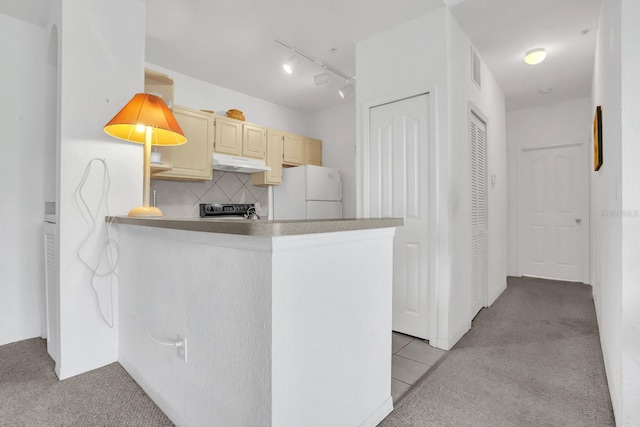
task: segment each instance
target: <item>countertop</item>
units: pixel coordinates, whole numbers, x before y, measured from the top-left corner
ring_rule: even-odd
[[[350,231],[394,227],[403,226],[403,218],[382,218],[360,219],[351,218],[318,220],[257,220],[235,219],[189,218],[139,218],[123,216],[116,217],[107,217],[106,220],[114,223],[190,231],[229,234],[253,236],[285,236]]]

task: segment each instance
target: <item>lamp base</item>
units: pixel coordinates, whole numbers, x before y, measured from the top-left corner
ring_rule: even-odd
[[[159,208],[151,206],[140,206],[130,210],[128,214],[129,217],[162,217],[163,215],[162,211]]]

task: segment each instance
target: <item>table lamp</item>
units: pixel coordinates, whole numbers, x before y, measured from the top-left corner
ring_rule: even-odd
[[[161,97],[145,93],[137,93],[104,127],[104,131],[113,137],[127,141],[144,144],[143,165],[143,205],[129,210],[128,217],[162,217],[162,211],[156,207],[149,205],[150,194],[150,158],[152,145],[181,145],[188,141],[171,111]]]

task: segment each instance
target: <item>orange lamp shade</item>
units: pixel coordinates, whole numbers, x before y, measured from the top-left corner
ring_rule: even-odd
[[[137,93],[104,127],[104,132],[116,138],[132,142],[144,144],[146,136],[145,127],[152,127],[151,145],[183,145],[187,140],[182,129],[166,104],[160,97],[145,93]]]

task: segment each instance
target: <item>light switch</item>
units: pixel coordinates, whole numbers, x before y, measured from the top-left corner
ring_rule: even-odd
[[[494,185],[496,184],[496,176],[497,175],[493,174],[491,176],[491,184]]]

